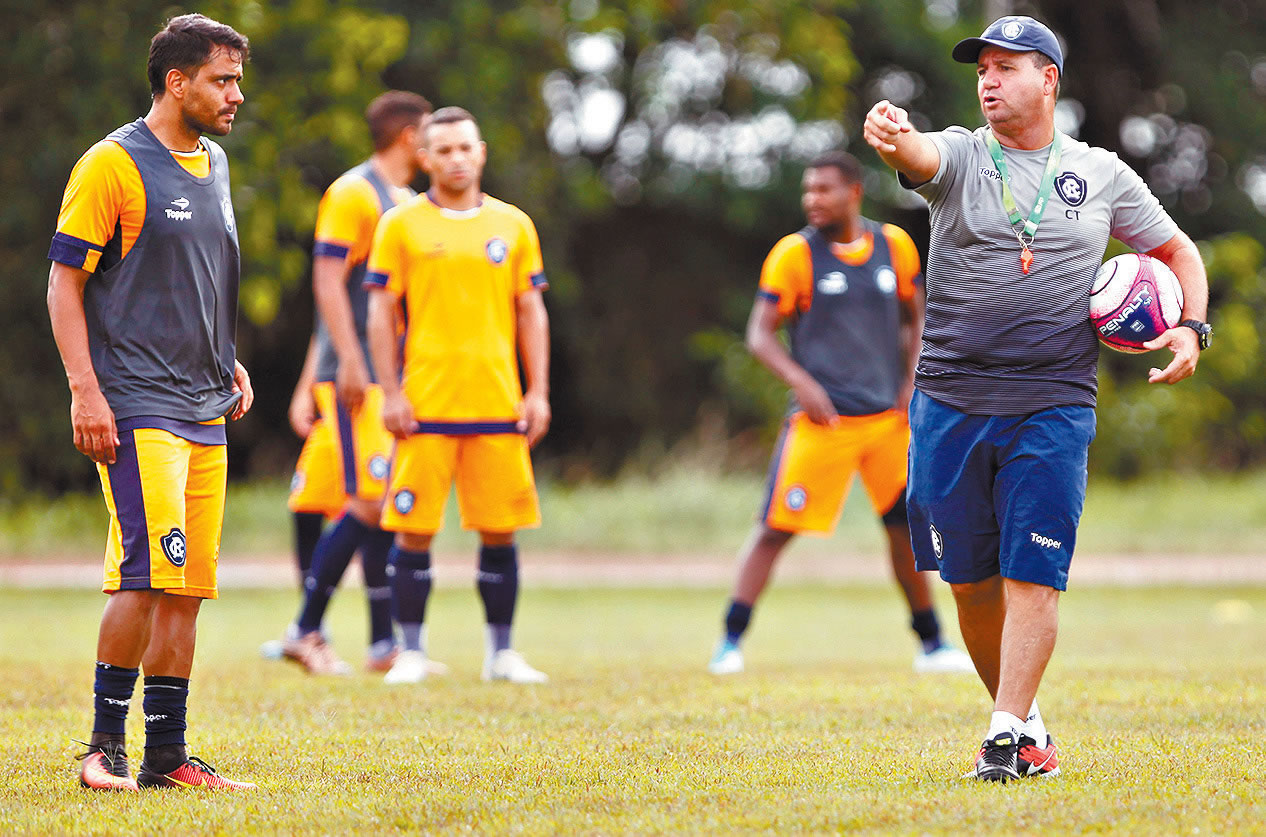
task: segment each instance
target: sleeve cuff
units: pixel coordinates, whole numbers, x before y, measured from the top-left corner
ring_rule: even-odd
[[[781,300],[780,294],[762,288],[757,290],[757,298],[777,305]]]
[[[548,281],[544,272],[538,272],[530,277],[531,286],[535,289],[544,289],[548,287]]]
[[[313,249],[313,256],[316,257],[328,256],[343,259],[345,259],[350,251],[350,247],[331,241],[316,240],[314,244]]]
[[[366,273],[363,282],[364,288],[385,288],[388,283],[389,277],[387,273],[370,271]]]
[[[53,237],[48,254],[50,260],[72,267],[91,271],[95,269],[97,263],[103,251],[103,247],[58,231]]]

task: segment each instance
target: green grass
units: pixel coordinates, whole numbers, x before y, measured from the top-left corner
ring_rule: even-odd
[[[522,543],[531,550],[557,552],[732,555],[750,528],[764,488],[760,474],[724,473],[694,463],[665,469],[656,475],[630,474],[613,481],[573,485],[543,481],[541,487],[544,526],[522,534]],[[1257,554],[1266,540],[1266,475],[1265,471],[1241,475],[1162,475],[1131,483],[1094,481],[1090,487],[1077,547],[1082,554],[1158,553]],[[17,504],[0,501],[0,559],[80,556],[94,561],[100,555],[108,522],[100,495],[68,495],[51,502]],[[290,524],[285,505],[286,486],[279,480],[230,485],[222,550],[227,555],[283,555],[290,551]],[[795,548],[808,553],[875,553],[883,550],[883,535],[860,485],[854,485],[839,528],[833,538],[802,538]],[[436,545],[441,549],[468,550],[475,538],[459,531],[455,502],[449,501],[446,528]]]
[[[722,591],[527,590],[516,636],[531,661],[554,676],[546,687],[513,687],[479,683],[479,607],[471,589],[439,590],[430,608],[431,653],[454,668],[448,677],[394,690],[365,674],[341,681],[309,679],[291,667],[254,658],[257,643],[276,634],[294,605],[292,592],[231,591],[204,609],[190,715],[192,748],[229,775],[261,782],[260,791],[239,796],[150,792],[139,796],[95,795],[76,787],[73,756],[89,725],[92,650],[102,596],[88,593],[0,590],[0,750],[11,769],[0,793],[0,833],[311,833],[476,832],[481,833],[990,832],[1251,833],[1266,823],[1266,654],[1266,589],[1093,589],[1073,591],[1063,602],[1060,644],[1042,690],[1043,710],[1062,747],[1063,776],[1000,787],[959,780],[988,721],[987,696],[973,677],[919,677],[909,671],[912,646],[894,590],[884,587],[815,588],[773,587],[759,613],[747,646],[749,673],[720,681],[701,671],[716,636]],[[337,645],[358,664],[366,628],[360,596],[341,596],[330,614]],[[132,741],[140,741],[138,700]]]

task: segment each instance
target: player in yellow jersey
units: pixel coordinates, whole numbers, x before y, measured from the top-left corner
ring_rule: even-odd
[[[746,547],[725,620],[725,633],[708,668],[715,674],[736,674],[744,665],[739,644],[778,556],[797,533],[829,534],[837,524],[853,475],[858,472],[888,536],[892,569],[911,611],[911,626],[923,645],[914,663],[916,671],[973,671],[968,655],[943,643],[926,579],[915,570],[905,505],[906,467],[910,431],[906,418],[923,319],[919,258],[911,238],[897,226],[877,224],[861,216],[862,188],[860,164],[845,152],[829,152],[811,161],[802,178],[802,204],[809,226],[780,240],[766,259],[747,329],[747,344],[754,356],[792,388],[792,406],[774,455],[762,514]],[[775,333],[785,323],[790,339],[786,348]]]
[[[370,611],[370,647],[366,665],[370,671],[388,671],[395,657],[387,567],[392,535],[378,527],[393,441],[381,422],[382,388],[376,383],[365,343],[368,299],[363,280],[374,231],[383,212],[415,195],[408,185],[418,173],[422,125],[432,109],[425,97],[407,91],[389,91],[372,100],[365,113],[374,148],[371,158],[338,177],[325,193],[318,208],[314,247],[313,286],[320,320],[312,355],[305,364],[315,380],[309,393],[319,418],[303,449],[290,504],[295,511],[327,512],[333,499],[338,518],[315,545],[305,580],[304,602],[282,646],[282,653],[314,674],[341,674],[349,672],[321,633],[326,608],[354,553],[360,552]]]
[[[422,162],[431,180],[431,191],[387,212],[377,228],[366,281],[370,294],[370,347],[384,395],[383,419],[398,441],[381,524],[397,534],[391,557],[394,612],[405,647],[384,679],[390,683],[418,682],[429,669],[422,636],[431,584],[430,547],[455,480],[463,528],[478,530],[481,542],[477,583],[485,610],[488,643],[483,678],[535,684],[548,679],[511,648],[510,636],[518,589],[517,529],[539,526],[539,508],[528,450],[546,433],[551,417],[548,395],[549,332],[542,292],[546,285],[536,228],[525,213],[480,191],[486,152],[474,116],[459,107],[437,110],[425,127]],[[404,322],[403,378],[396,376],[399,316]],[[527,381],[522,389],[517,366],[521,357]]]
[[[239,87],[248,41],[230,27],[193,13],[173,18],[151,41],[147,70],[154,101],[149,113],[90,148],[71,172],[50,253],[48,304],[54,335],[69,379],[75,447],[96,461],[110,518],[103,589],[109,596],[100,624],[94,691],[95,726],[81,765],[80,782],[91,789],[134,791],[141,787],[248,789],[255,785],[227,780],[185,750],[186,708],[201,600],[217,596],[216,574],[227,474],[225,415],[237,420],[251,408],[253,388],[235,352],[239,251],[225,153],[203,134],[228,135],[243,97]],[[129,775],[124,736],[127,713],[140,667],[144,667],[145,756],[136,778]]]

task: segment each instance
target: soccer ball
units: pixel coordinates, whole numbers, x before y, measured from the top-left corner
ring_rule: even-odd
[[[1115,257],[1102,264],[1095,275],[1089,299],[1089,316],[1101,342],[1115,350],[1128,353],[1141,353],[1147,351],[1142,344],[1155,338],[1179,323],[1183,304],[1183,292],[1177,277],[1168,266],[1158,260],[1142,254],[1130,253]]]

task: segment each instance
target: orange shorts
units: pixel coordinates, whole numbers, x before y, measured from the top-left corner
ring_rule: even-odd
[[[338,444],[330,425],[319,417],[314,423],[301,451],[290,486],[288,505],[292,512],[319,513],[331,518],[341,513],[346,503],[347,496],[345,492]]]
[[[385,491],[394,439],[382,424],[382,389],[374,384],[366,390],[364,402],[353,414],[337,403],[333,382],[319,382],[313,386],[313,394],[320,416],[303,448],[291,487],[289,507],[296,512],[319,512],[331,516],[340,513],[348,496],[371,501],[381,500]]]
[[[217,597],[217,567],[224,513],[227,471],[227,447],[224,443],[223,420],[202,424],[143,418],[123,421],[133,428],[119,427],[120,444],[114,465],[98,465],[104,497],[111,519],[105,558],[103,593],[124,590],[161,590],[168,593],[212,599]],[[146,424],[161,424],[170,429],[140,426]]]
[[[826,427],[814,424],[801,412],[794,413],[785,423],[772,459],[764,504],[759,519],[771,528],[788,532],[830,534],[838,523],[854,474],[859,473],[876,512],[882,516],[894,506],[905,490],[910,432],[906,415],[893,410],[866,416],[840,416],[833,426]]]
[[[504,433],[469,435],[448,435],[417,433],[406,440],[397,442],[388,492],[382,518],[382,529],[413,534],[434,534],[442,527],[444,509],[451,487],[455,484],[463,529],[493,532],[507,532],[539,526],[540,512],[526,437],[518,433]]]

